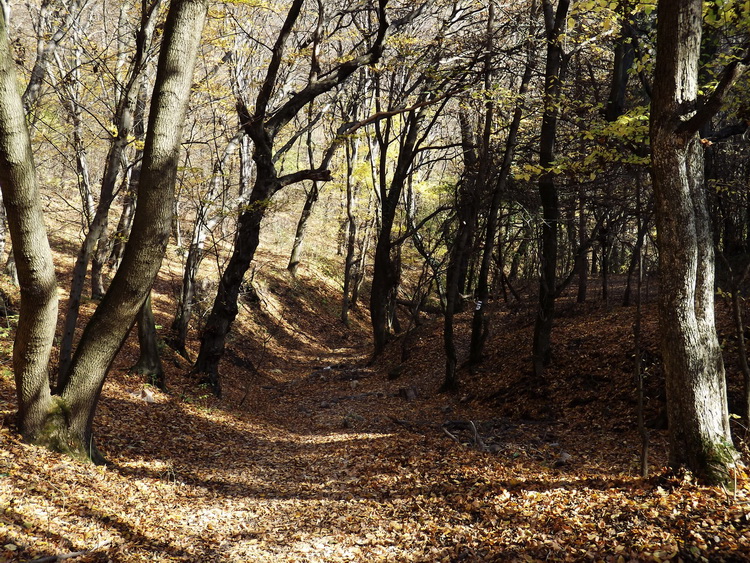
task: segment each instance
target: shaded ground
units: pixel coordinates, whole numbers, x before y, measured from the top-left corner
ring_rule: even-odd
[[[348,331],[337,322],[337,290],[306,274],[296,281],[277,274],[257,281],[260,303],[245,303],[254,313],[240,319],[229,355],[223,364],[225,399],[218,402],[187,375],[188,363],[165,351],[169,394],[145,387],[141,377],[126,373],[136,358],[132,341],[124,351],[106,386],[96,423],[99,445],[112,463],[106,468],[81,463],[20,442],[12,427],[14,403],[11,372],[0,372],[0,406],[5,420],[0,431],[0,561],[23,561],[86,551],[72,561],[437,561],[587,560],[622,561],[750,561],[750,483],[740,470],[736,492],[703,487],[684,477],[665,477],[665,437],[663,431],[651,429],[651,480],[637,477],[639,443],[635,426],[632,338],[633,309],[563,305],[555,333],[555,365],[544,382],[529,381],[530,306],[496,305],[486,360],[475,374],[463,369],[460,395],[436,395],[443,369],[439,320],[426,318],[404,347],[397,340],[379,362],[367,367],[366,319],[360,315]],[[650,312],[646,318],[648,418],[657,424],[662,408],[654,320]],[[166,327],[171,312],[166,281],[156,297],[158,321]],[[740,377],[729,359],[729,381]]]

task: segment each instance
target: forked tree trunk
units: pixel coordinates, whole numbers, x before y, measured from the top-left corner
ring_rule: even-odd
[[[370,299],[370,314],[373,333],[373,358],[381,354],[392,337],[390,329],[393,309],[391,305],[399,279],[398,265],[392,257],[393,245],[391,238],[398,206],[414,156],[422,117],[421,112],[410,111],[406,119],[406,130],[400,148],[396,166],[390,184],[387,188],[386,172],[387,162],[387,143],[381,143],[379,158],[381,218],[374,258],[372,285]]]
[[[123,262],[102,302],[87,325],[71,363],[65,384],[53,398],[50,393],[46,366],[54,333],[56,306],[56,291],[50,252],[41,218],[41,208],[33,174],[33,164],[20,100],[15,83],[6,31],[0,30],[0,78],[0,158],[0,180],[7,205],[13,210],[11,222],[20,274],[24,280],[14,367],[19,397],[20,426],[26,438],[102,462],[94,444],[92,422],[105,377],[147,296],[161,263],[168,239],[182,126],[192,83],[192,76],[207,6],[206,0],[177,0],[172,3],[165,27],[145,148],[139,204],[135,217],[133,235],[123,258]]]
[[[735,457],[729,426],[723,359],[714,324],[714,247],[704,188],[703,165],[703,150],[697,134],[699,128],[718,110],[729,87],[744,68],[740,61],[730,64],[710,99],[695,113],[698,91],[698,68],[701,42],[702,4],[701,0],[660,0],[658,6],[657,53],[650,128],[655,206],[659,251],[660,281],[659,301],[661,348],[666,385],[670,440],[669,461],[673,467],[686,466],[698,476],[714,483],[728,481]]]
[[[463,176],[458,188],[456,210],[456,232],[450,248],[450,255],[446,277],[446,303],[443,327],[443,341],[446,360],[444,379],[440,391],[456,391],[459,386],[457,367],[458,359],[454,337],[454,316],[458,308],[460,295],[463,291],[466,271],[479,209],[479,191],[484,190],[489,162],[488,148],[493,108],[489,103],[486,111],[484,127],[481,140],[476,139],[469,119],[464,110],[459,113],[464,163]],[[478,144],[481,150],[475,150]]]
[[[318,97],[347,80],[357,69],[378,61],[389,29],[385,14],[386,0],[379,0],[378,29],[376,37],[368,52],[344,62],[325,78],[312,81],[272,113],[268,108],[276,86],[286,44],[301,12],[303,0],[294,0],[289,8],[285,21],[274,45],[265,78],[256,97],[254,114],[240,104],[237,106],[243,115],[243,126],[254,142],[253,159],[256,165],[256,179],[245,209],[240,215],[237,236],[233,252],[221,277],[216,298],[202,334],[200,351],[193,372],[205,374],[216,395],[222,395],[218,367],[225,348],[226,338],[238,311],[237,300],[244,275],[253,259],[259,241],[260,227],[270,198],[282,187],[303,180],[329,181],[330,171],[322,169],[300,171],[280,177],[275,167],[273,151],[276,136],[282,127],[290,122],[301,110]]]

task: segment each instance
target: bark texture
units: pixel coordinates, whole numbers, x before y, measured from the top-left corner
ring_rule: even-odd
[[[698,122],[689,120],[696,108],[701,32],[702,4],[700,0],[660,0],[658,7],[657,56],[650,128],[655,205],[659,247],[661,347],[666,384],[670,441],[670,464],[674,467],[685,466],[701,477],[713,482],[727,481],[734,456],[729,425],[723,360],[714,324],[714,248],[704,190],[703,173],[703,150],[697,135]]]
[[[13,252],[21,289],[21,300],[17,332],[13,354],[13,363],[19,410],[19,424],[21,432],[27,440],[35,440],[41,433],[52,405],[48,374],[48,366],[57,318],[57,299],[56,282],[51,250],[47,238],[25,112],[18,86],[5,20],[0,16],[0,184],[13,244]]]
[[[160,266],[169,235],[174,187],[183,121],[192,82],[192,74],[207,6],[206,0],[173,1],[167,20],[152,106],[150,126],[145,148],[139,206],[135,216],[134,232],[123,258],[123,263],[101,305],[86,328],[72,361],[69,376],[56,395],[51,395],[48,376],[49,353],[53,341],[57,309],[56,287],[50,249],[46,238],[23,107],[16,83],[5,29],[0,30],[0,178],[6,205],[10,211],[10,225],[22,288],[22,301],[14,355],[14,367],[19,400],[20,426],[25,438],[102,462],[93,443],[92,422],[104,379],[150,289]]]

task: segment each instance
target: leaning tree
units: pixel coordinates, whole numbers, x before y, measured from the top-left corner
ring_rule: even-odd
[[[173,207],[173,197],[183,122],[192,84],[193,72],[208,4],[207,0],[173,0],[167,17],[150,112],[133,230],[120,267],[102,301],[86,327],[72,359],[64,383],[54,390],[50,389],[48,367],[55,331],[57,312],[57,289],[50,247],[47,239],[34,161],[5,20],[0,16],[0,178],[21,288],[21,304],[13,357],[13,364],[19,408],[19,428],[25,439],[103,462],[93,442],[93,418],[106,376],[149,292],[162,261],[170,235]]]

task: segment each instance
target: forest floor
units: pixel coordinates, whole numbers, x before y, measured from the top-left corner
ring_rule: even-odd
[[[369,338],[365,313],[358,311],[347,329],[338,320],[338,290],[305,269],[296,281],[273,271],[255,281],[259,301],[242,303],[254,313],[241,315],[222,367],[224,398],[218,401],[189,374],[189,363],[164,348],[168,393],[145,386],[142,376],[127,373],[138,352],[132,335],[107,381],[95,423],[98,445],[111,463],[98,467],[21,442],[13,425],[15,402],[9,353],[12,330],[5,329],[0,380],[0,562],[33,561],[299,561],[750,561],[750,479],[738,468],[735,491],[703,486],[687,476],[665,472],[666,433],[650,428],[649,479],[640,478],[632,336],[635,308],[562,302],[554,334],[555,358],[544,382],[534,383],[529,371],[533,302],[493,304],[486,359],[474,373],[461,369],[462,389],[457,395],[439,394],[443,364],[440,318],[427,318],[407,339],[396,340],[380,360],[368,366]],[[646,413],[651,426],[658,426],[663,408],[653,305],[646,306],[644,322]],[[158,321],[167,327],[173,304],[167,275],[154,299]],[[467,351],[468,315],[459,317],[461,354]],[[731,358],[727,359],[729,383],[740,378]],[[724,326],[725,349],[731,352],[733,340]],[[744,433],[737,432],[737,443],[744,451]]]

